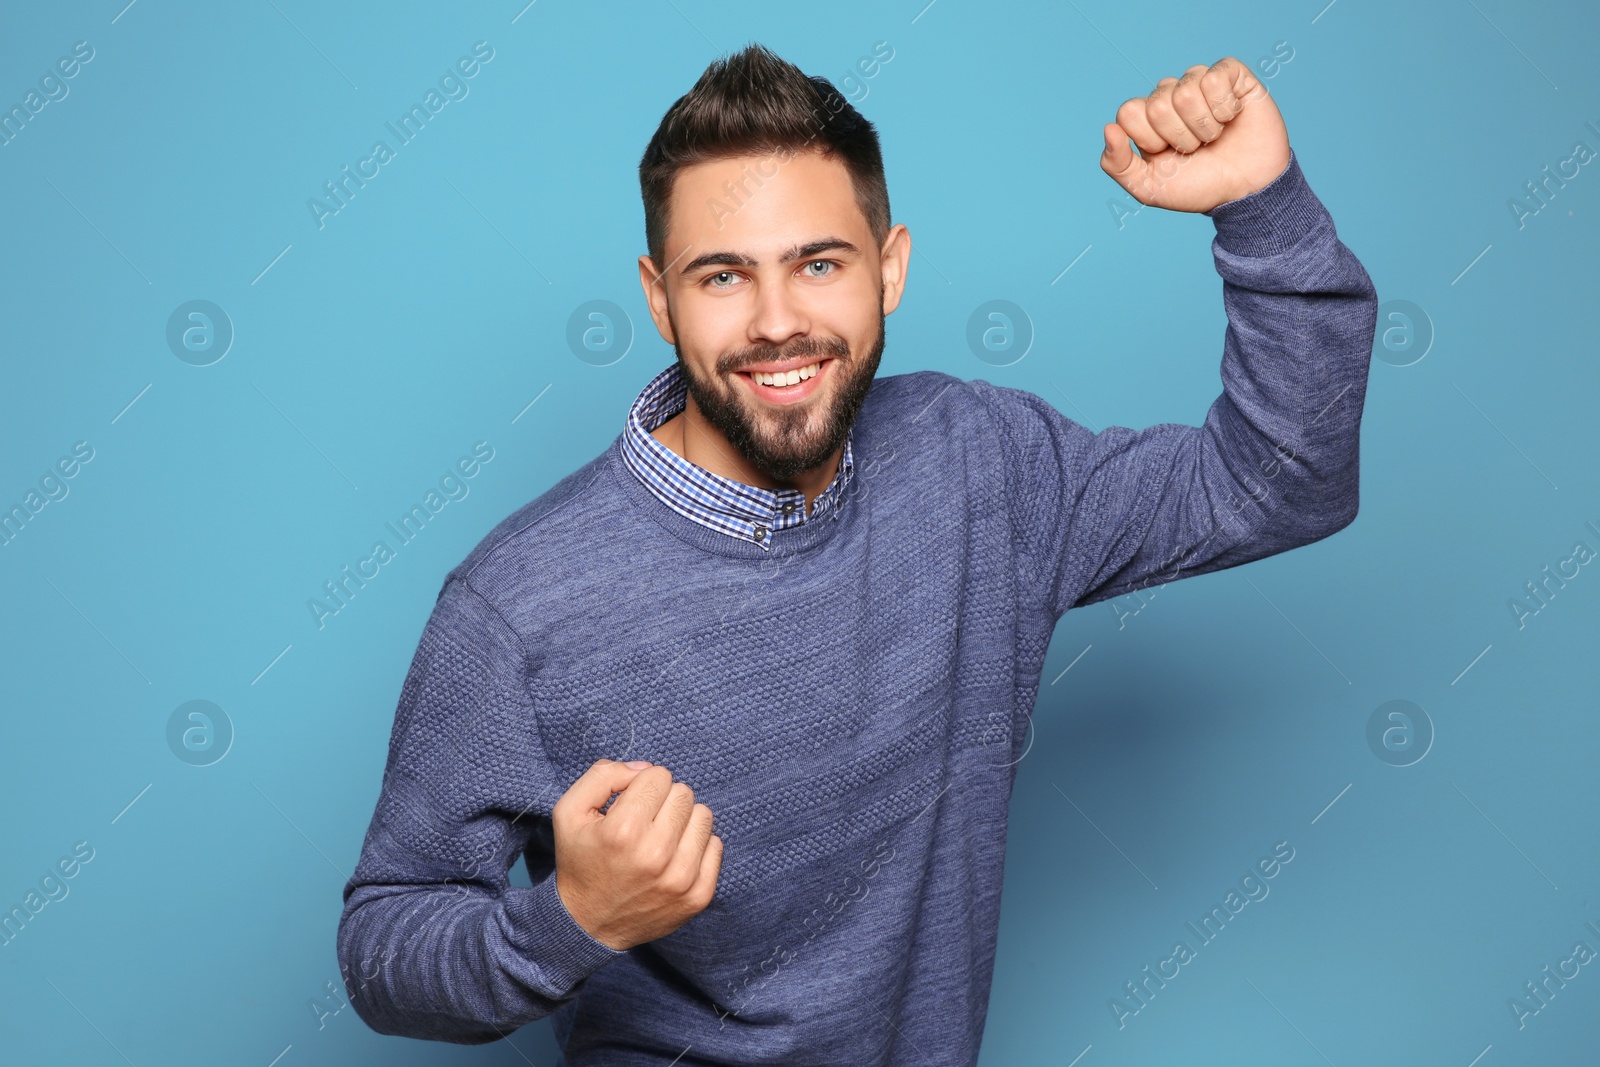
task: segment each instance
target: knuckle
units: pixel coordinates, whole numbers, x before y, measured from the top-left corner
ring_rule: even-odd
[[[679,864],[666,872],[664,876],[663,885],[675,896],[681,898],[689,897],[695,886],[698,871]]]
[[[641,861],[651,875],[659,879],[669,872],[674,852],[674,848],[658,843],[652,843],[641,850]]]

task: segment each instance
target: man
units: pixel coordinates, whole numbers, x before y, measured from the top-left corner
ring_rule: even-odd
[[[1276,104],[1236,58],[1164,79],[1105,126],[1101,168],[1141,203],[1211,216],[1228,320],[1218,396],[1201,425],[1088,431],[1030,393],[928,371],[876,379],[885,327],[905,288],[911,237],[890,215],[876,131],[832,89],[755,45],[712,66],[662,120],[640,164],[649,253],[638,261],[649,312],[678,359],[645,386],[613,446],[500,523],[445,579],[402,689],[376,812],[345,896],[337,946],[353,1005],[376,1031],[464,1043],[490,1042],[549,1014],[567,1064],[972,1064],[977,1058],[993,968],[1010,791],[1054,623],[1070,608],[1307,545],[1348,525],[1357,513],[1358,435],[1377,309],[1373,285],[1301,175]],[[521,855],[534,885],[510,886],[506,871]]]

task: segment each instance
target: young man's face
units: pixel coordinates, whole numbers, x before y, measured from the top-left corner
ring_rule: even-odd
[[[647,255],[640,259],[641,278],[658,331],[674,346],[695,407],[756,470],[785,482],[832,459],[840,449],[876,374],[884,344],[884,316],[899,304],[910,245],[905,226],[893,226],[882,248],[874,241],[843,163],[812,151],[709,161],[680,170],[674,182],[662,275]],[[813,378],[783,389],[755,382],[751,369],[811,366],[817,370]]]

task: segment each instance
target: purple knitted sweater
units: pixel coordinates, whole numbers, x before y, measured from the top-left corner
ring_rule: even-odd
[[[1070,608],[1310,544],[1348,525],[1357,513],[1359,431],[1376,320],[1376,290],[1292,159],[1272,184],[1210,212],[1227,319],[1219,394],[1201,424],[1088,430],[1031,393],[926,370],[877,379],[854,426],[855,478],[832,514],[772,533],[770,549],[703,527],[667,507],[621,463],[618,442],[505,519],[445,578],[402,687],[375,812],[345,898],[336,943],[352,1005],[375,1031],[462,1043],[486,1043],[549,1015],[568,1065],[973,1065],[979,1051],[994,964],[1010,793],[1054,623]],[[594,940],[568,915],[555,891],[550,813],[559,796],[597,757],[662,763],[712,809],[726,855],[712,905],[672,934],[620,953]],[[511,886],[506,873],[521,856],[533,887]]]

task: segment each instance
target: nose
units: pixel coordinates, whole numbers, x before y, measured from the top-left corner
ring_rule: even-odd
[[[809,332],[810,322],[802,302],[792,290],[786,278],[777,282],[763,280],[758,287],[747,332],[748,339],[753,343],[765,343],[780,347],[795,337]]]

